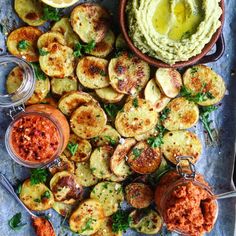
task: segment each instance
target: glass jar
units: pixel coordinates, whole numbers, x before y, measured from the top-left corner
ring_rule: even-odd
[[[213,228],[218,215],[218,206],[217,201],[208,184],[202,175],[196,173],[193,164],[188,160],[191,167],[180,168],[180,162],[177,162],[177,170],[173,170],[166,173],[161,179],[156,189],[155,196],[155,202],[160,213],[168,229],[182,235],[201,235],[205,232],[210,232]],[[184,159],[184,160],[186,164],[186,159]]]
[[[24,166],[32,168],[37,168],[42,167],[54,161],[63,151],[65,149],[69,139],[70,131],[68,122],[64,115],[57,109],[51,105],[41,104],[37,104],[29,106],[25,109],[24,104],[32,95],[34,91],[36,80],[34,71],[31,65],[22,59],[11,56],[0,56],[0,76],[1,78],[0,107],[7,108],[9,109],[8,114],[11,117],[12,121],[8,127],[5,136],[5,146],[11,158],[18,163]],[[19,66],[23,72],[23,78],[20,86],[13,94],[8,94],[5,90],[6,79],[8,74],[15,66]]]

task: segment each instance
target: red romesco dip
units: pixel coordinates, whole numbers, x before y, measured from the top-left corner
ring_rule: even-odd
[[[16,120],[13,125],[11,129],[9,140],[12,147],[12,151],[14,152],[16,156],[25,161],[35,163],[40,163],[47,162],[54,157],[57,153],[60,146],[60,134],[56,126],[50,119],[45,116],[34,113],[28,113]]]

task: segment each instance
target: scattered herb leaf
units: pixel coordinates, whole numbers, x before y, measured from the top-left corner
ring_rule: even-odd
[[[40,56],[44,56],[48,54],[49,54],[49,52],[44,50],[40,48],[39,51]]]
[[[48,190],[46,191],[41,195],[41,199],[44,198],[45,198],[49,199],[51,195],[49,191]]]
[[[99,74],[102,76],[107,76],[107,73],[105,71],[101,70],[100,70]]]
[[[88,230],[93,230],[92,226],[90,225],[97,220],[94,219],[92,218],[89,218],[86,223],[84,227],[85,228],[81,228],[83,229],[79,232],[82,233]]]
[[[106,112],[110,117],[115,118],[117,114],[121,109],[121,106],[120,106],[113,104],[104,104],[104,108]]]
[[[38,199],[34,199],[34,202],[40,203],[41,201],[41,199],[37,198]]]
[[[124,211],[120,209],[121,210],[118,210],[114,215],[113,213],[112,220],[112,231],[116,233],[124,231],[128,229],[130,224],[131,218],[130,220],[129,213],[126,211]]]
[[[44,20],[59,21],[61,17],[61,13],[59,9],[51,7],[52,6],[45,5],[43,9],[43,15],[42,19]]]
[[[67,147],[72,155],[74,156],[77,151],[78,147],[78,143],[75,144],[70,142],[71,143],[68,143]]]
[[[86,53],[88,53],[86,54],[91,53],[91,51],[95,48],[96,44],[94,40],[91,41],[87,44],[82,44],[78,42],[75,46],[74,51],[74,56],[76,57],[80,57],[84,54]]]
[[[37,80],[46,80],[47,77],[46,76],[41,69],[38,63],[30,63],[32,66],[34,70],[35,74]]]
[[[113,139],[109,136],[105,136],[105,137],[108,141],[110,145],[115,146],[117,142],[115,142],[117,141]]]
[[[196,73],[198,72],[198,68],[196,67],[192,67],[190,70],[190,72],[192,76]]]
[[[45,183],[47,179],[48,175],[48,173],[47,169],[42,169],[38,168],[36,169],[32,169],[31,172],[30,181],[31,185],[34,185],[40,183]]]
[[[19,41],[19,42],[17,46],[18,49],[21,50],[25,50],[30,46],[29,42],[26,41],[26,40],[23,40]]]
[[[167,130],[161,125],[157,125],[156,128],[157,131],[159,132],[157,136],[148,138],[147,141],[147,142],[152,148],[156,148],[161,146],[163,143],[163,138],[164,132]]]
[[[26,223],[22,224],[21,221],[22,216],[21,213],[19,213],[15,214],[8,222],[8,226],[9,224],[10,228],[16,231],[16,230],[20,230],[25,224],[26,226]]]
[[[169,107],[168,109],[167,106],[161,113],[160,117],[160,121],[163,122],[166,118],[167,120],[168,115],[170,112],[171,111]]]
[[[133,148],[132,152],[135,157],[136,160],[141,154],[143,150],[144,149]]]
[[[18,185],[16,189],[16,192],[18,196],[21,192],[22,188],[22,183],[18,184]]]
[[[136,109],[138,106],[138,100],[139,99],[135,98],[133,100],[133,105]]]

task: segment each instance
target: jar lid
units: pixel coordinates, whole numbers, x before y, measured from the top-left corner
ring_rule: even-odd
[[[34,91],[35,87],[36,80],[33,68],[29,63],[22,59],[17,57],[8,55],[3,55],[5,56],[0,56],[0,76],[1,80],[0,85],[0,107],[4,108],[9,107],[15,107],[24,104],[32,95]],[[18,74],[14,72],[20,72]],[[18,71],[16,67],[18,67]]]

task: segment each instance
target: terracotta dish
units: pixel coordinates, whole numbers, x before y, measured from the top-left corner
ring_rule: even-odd
[[[152,65],[158,67],[169,67],[176,68],[188,66],[197,63],[205,63],[212,62],[217,60],[221,57],[224,52],[225,47],[224,43],[224,39],[222,33],[223,26],[224,22],[225,14],[224,0],[221,0],[220,5],[222,9],[222,14],[220,18],[221,24],[221,25],[218,29],[213,36],[211,40],[203,49],[201,53],[196,56],[193,57],[187,61],[179,62],[175,63],[174,65],[170,65],[165,63],[160,60],[154,58],[147,55],[142,52],[137,48],[136,48],[128,34],[128,29],[126,23],[126,7],[128,0],[120,0],[119,11],[119,19],[121,32],[123,33],[124,38],[128,45],[131,50],[139,57],[143,60]],[[216,45],[216,50],[213,54],[209,55],[205,55],[214,47],[212,46]]]

